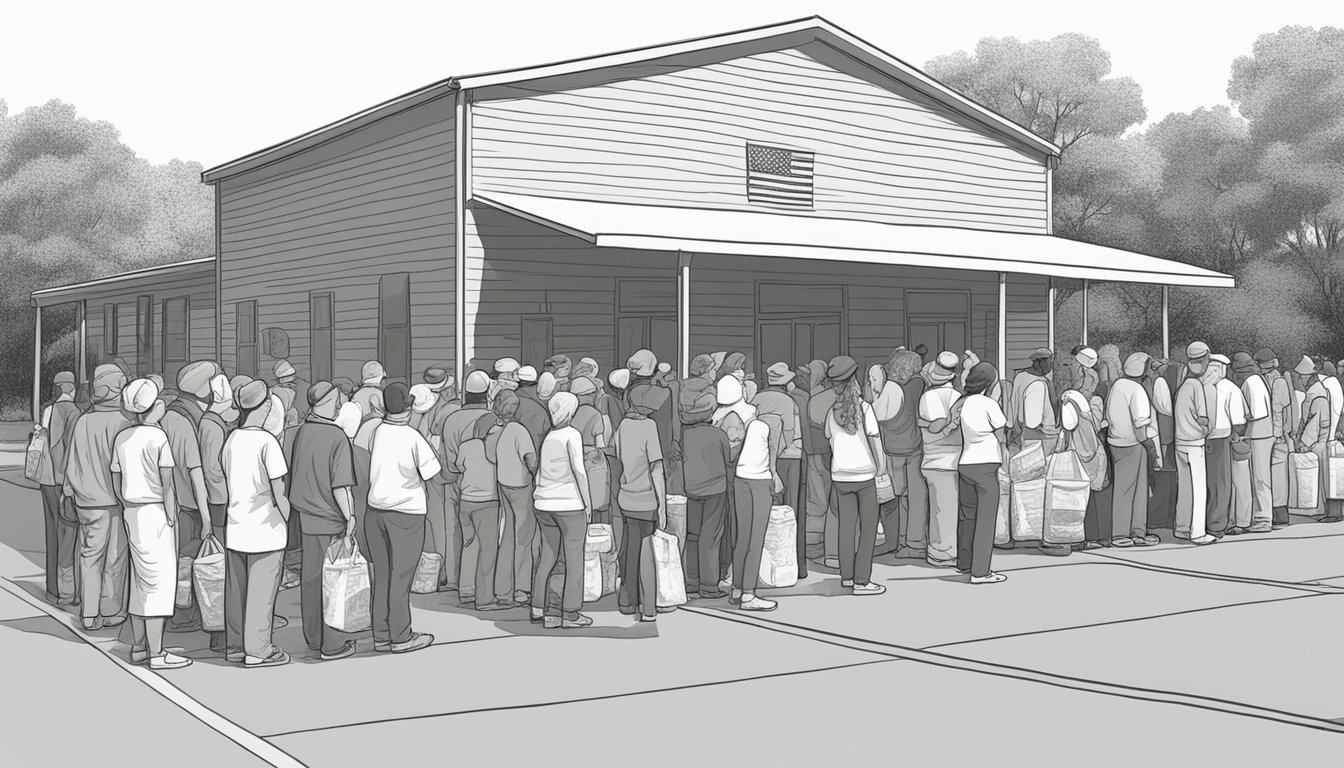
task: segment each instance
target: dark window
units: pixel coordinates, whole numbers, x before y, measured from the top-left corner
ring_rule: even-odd
[[[137,375],[144,376],[154,372],[153,345],[153,302],[151,296],[139,296],[137,302],[136,332],[137,336],[137,356],[136,367]]]
[[[779,208],[811,210],[813,206],[813,188],[815,160],[815,153],[747,143],[746,148],[746,178],[748,202]]]
[[[118,342],[118,320],[117,305],[113,303],[105,303],[103,307],[103,354],[109,358],[119,355]]]
[[[256,377],[258,365],[258,344],[257,301],[237,302],[236,307],[237,373]]]
[[[186,363],[189,352],[189,306],[187,297],[164,299],[162,309],[162,355],[165,366],[174,363]]]
[[[398,273],[381,276],[379,287],[379,355],[390,380],[400,379],[408,384],[411,362],[411,343],[409,273]]]
[[[310,351],[312,376],[314,381],[331,380],[332,374],[334,310],[334,296],[332,292],[310,293]]]

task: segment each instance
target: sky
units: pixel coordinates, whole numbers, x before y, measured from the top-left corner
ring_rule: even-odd
[[[1112,56],[1113,74],[1134,77],[1142,87],[1151,123],[1170,113],[1227,102],[1226,88],[1232,60],[1250,51],[1256,37],[1287,25],[1344,26],[1344,3],[1295,0],[1205,2],[1136,0],[1103,2],[928,0],[924,2],[836,0],[665,0],[661,2],[574,0],[568,2],[380,0],[375,2],[283,0],[0,0],[0,95],[12,113],[56,98],[74,104],[83,116],[111,122],[134,151],[155,163],[179,158],[215,166],[445,77],[539,64],[819,15],[909,63],[921,66],[936,55],[973,48],[982,37],[1047,38],[1070,31],[1097,37]]]

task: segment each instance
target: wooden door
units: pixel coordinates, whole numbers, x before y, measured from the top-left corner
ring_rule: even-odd
[[[647,348],[654,353],[660,362],[666,362],[675,369],[678,364],[678,331],[676,317],[654,316],[648,318],[649,334],[647,341]]]
[[[947,321],[942,324],[942,345],[940,349],[930,348],[930,359],[943,350],[950,350],[960,357],[965,350],[969,349],[969,338],[966,321]]]
[[[530,317],[522,319],[521,323],[520,346],[520,364],[533,366],[540,372],[543,368],[545,360],[551,356],[553,347],[553,319],[549,317]]]
[[[334,309],[334,297],[332,292],[315,292],[310,294],[310,359],[311,377],[313,381],[330,381],[332,376]]]
[[[759,326],[759,358],[757,362],[757,380],[765,380],[765,369],[773,363],[797,354],[798,343],[801,336],[807,347],[810,347],[810,329],[804,334],[796,334],[796,321],[785,319],[762,321]]]

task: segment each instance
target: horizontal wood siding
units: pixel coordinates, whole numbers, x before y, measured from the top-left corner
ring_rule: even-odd
[[[601,248],[489,207],[469,207],[466,216],[466,303],[467,355],[471,367],[487,368],[498,358],[520,356],[522,317],[551,317],[553,324],[554,353],[566,354],[576,361],[581,357],[591,357],[606,371],[615,364],[616,283],[618,279],[669,280],[669,294],[674,301],[679,257],[674,253]],[[542,361],[523,361],[539,367]]]
[[[410,273],[411,302],[412,378],[432,363],[451,365],[454,351],[454,255],[455,217],[454,100],[442,97],[397,113],[315,148],[221,182],[220,215],[222,294],[222,351],[226,370],[235,370],[237,346],[236,303],[256,299],[259,331],[281,328],[290,340],[289,360],[302,378],[311,379],[309,295],[316,290],[333,292],[332,375],[358,380],[362,364],[379,355],[379,278],[385,274]],[[275,361],[258,345],[258,373],[270,378]]]
[[[669,72],[630,67],[630,79],[555,92],[533,93],[520,88],[488,93],[473,105],[472,156],[473,191],[480,193],[501,192],[606,201],[739,210],[762,210],[746,200],[745,145],[750,142],[816,152],[814,211],[786,213],[914,224],[1028,232],[1046,232],[1046,173],[1043,161],[899,83],[888,80],[819,43]]]
[[[1048,277],[1033,275],[1009,274],[1007,281],[1006,299],[1007,303],[1006,327],[1007,341],[1007,360],[1010,372],[1030,366],[1030,354],[1037,348],[1045,347],[1048,342]]]
[[[86,342],[89,356],[98,364],[110,361],[111,356],[103,347],[103,310],[105,303],[117,304],[118,346],[116,356],[122,358],[134,373],[139,362],[136,341],[136,318],[138,297],[151,296],[153,310],[153,334],[152,339],[156,370],[162,368],[163,300],[187,297],[189,310],[188,349],[191,360],[212,360],[215,352],[215,296],[214,269],[212,265],[195,274],[121,281],[83,295],[86,302]]]

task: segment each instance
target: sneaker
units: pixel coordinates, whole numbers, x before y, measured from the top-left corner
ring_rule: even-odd
[[[1054,557],[1065,557],[1072,553],[1072,547],[1069,545],[1056,545],[1043,543],[1038,547],[1041,554]]]
[[[148,658],[148,665],[151,670],[163,670],[183,668],[189,666],[193,663],[192,659],[165,651],[164,653],[158,656]]]
[[[97,631],[103,629],[103,621],[101,617],[93,617],[91,618],[83,618],[81,621],[82,626],[85,631]]]
[[[589,617],[580,613],[573,616],[563,618],[560,624],[562,629],[576,629],[589,627],[593,624],[593,620]]]
[[[543,619],[543,627],[546,629],[560,629],[563,623],[560,616],[545,615]]]
[[[1235,526],[1226,531],[1228,535],[1237,536],[1243,535],[1249,532],[1249,529],[1245,527]]]
[[[728,593],[715,589],[708,590],[702,589],[698,592],[698,599],[705,600],[716,600],[728,597]]]
[[[117,615],[119,616],[107,617],[102,617],[102,628],[114,628],[119,626],[126,622],[128,616],[124,615]]]
[[[395,654],[407,653],[417,651],[428,647],[433,643],[434,637],[432,634],[424,633],[413,633],[410,639],[402,643],[395,643],[391,644],[391,652]]]
[[[134,665],[145,664],[149,659],[149,654],[148,649],[138,649],[132,648],[129,655],[130,662]]]
[[[1127,548],[1135,546],[1135,540],[1128,537],[1116,537],[1111,540],[1112,547],[1123,548]]]
[[[981,577],[972,576],[970,579],[970,584],[991,584],[1006,581],[1007,577],[1001,573],[991,572],[985,576]]]
[[[929,566],[937,568],[949,568],[956,569],[956,560],[943,560],[927,559],[926,561]]]
[[[1090,551],[1104,548],[1104,546],[1101,542],[1093,541],[1089,541],[1085,543],[1084,548],[1085,551]]]
[[[637,621],[641,623],[648,622],[656,622],[658,616],[647,616],[640,613],[637,617]]]
[[[773,611],[777,606],[776,601],[771,600],[754,595],[750,596],[745,595],[739,606],[740,610],[750,611],[765,612]]]
[[[670,613],[676,611],[678,608],[678,606],[656,606],[656,613]]]
[[[354,641],[347,641],[341,649],[332,653],[323,652],[319,654],[322,661],[332,661],[346,658],[353,655],[356,650],[356,645]]]
[[[855,584],[853,579],[842,579],[841,584],[842,588],[854,588]]]
[[[246,659],[245,653],[241,651],[230,651],[225,653],[225,660],[230,663],[239,664],[245,663]]]
[[[392,643],[381,643],[375,642],[374,647],[374,651],[377,653],[390,653],[392,650]]]
[[[840,566],[839,559],[832,557],[828,557],[823,559],[823,566],[827,568],[838,570]]]
[[[480,612],[487,612],[505,610],[511,609],[513,607],[512,603],[503,601],[496,601],[491,603],[481,604],[476,604],[474,609]]]
[[[1254,534],[1267,533],[1275,529],[1270,523],[1257,523],[1248,528],[1248,533]]]
[[[886,593],[886,586],[870,582],[865,584],[856,584],[853,588],[853,594],[856,596],[879,595]]]
[[[927,550],[924,548],[918,548],[907,546],[899,546],[895,552],[896,559],[924,559],[927,555]]]
[[[464,606],[470,606],[476,602],[476,596],[473,594],[463,595],[459,594],[459,602]]]
[[[1134,545],[1143,547],[1160,545],[1161,541],[1160,537],[1150,534],[1145,535],[1145,536],[1133,538]]]
[[[285,665],[290,662],[290,656],[282,650],[277,650],[267,657],[263,658],[255,657],[248,654],[245,658],[244,665],[248,668],[253,668],[272,667]]]
[[[1190,540],[1190,544],[1198,546],[1202,546],[1215,543],[1219,540],[1215,537],[1207,534]]]
[[[1272,530],[1281,530],[1289,527],[1289,523],[1276,523],[1272,525]]]
[[[516,591],[513,596],[513,602],[517,605],[521,606],[530,605],[531,601],[530,593],[520,591]]]

